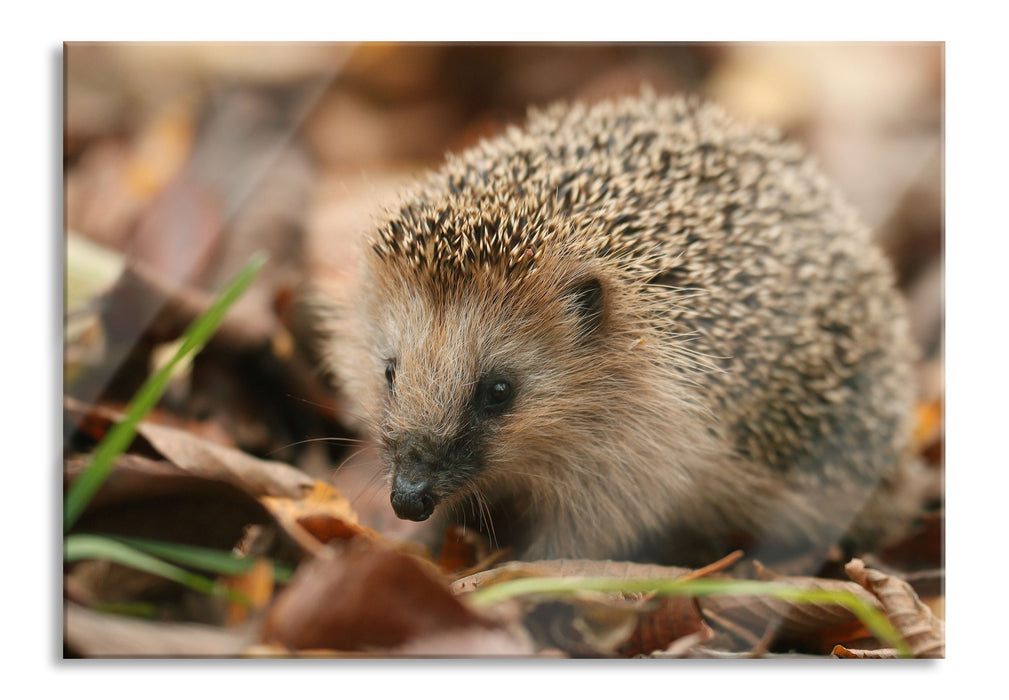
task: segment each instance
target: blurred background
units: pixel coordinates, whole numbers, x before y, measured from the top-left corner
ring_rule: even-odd
[[[353,281],[355,242],[411,178],[456,151],[523,119],[528,106],[561,101],[593,101],[637,92],[646,84],[659,93],[698,93],[718,102],[738,118],[769,123],[802,143],[850,199],[892,260],[911,309],[913,332],[921,348],[920,395],[923,404],[941,408],[943,385],[943,153],[944,51],[942,43],[848,44],[70,44],[65,45],[64,159],[67,272],[66,394],[85,402],[126,402],[177,335],[255,249],[269,250],[272,261],[218,337],[168,393],[165,419],[259,455],[285,460],[321,475],[352,456],[341,443],[305,442],[338,435],[353,439],[354,427],[325,385],[299,296],[308,280],[345,290]]]

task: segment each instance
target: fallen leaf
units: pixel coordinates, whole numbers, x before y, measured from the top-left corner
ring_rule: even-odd
[[[590,593],[569,596],[545,595],[530,596],[523,601],[524,614],[521,621],[539,649],[557,649],[569,656],[580,658],[605,658],[636,653],[618,654],[618,649],[624,645],[635,630],[639,618],[640,606],[615,596],[606,596]]]
[[[832,651],[831,655],[838,658],[863,659],[889,659],[900,658],[897,650],[889,648],[877,649],[848,649],[840,645],[836,645]]]
[[[202,439],[185,431],[144,421],[137,425],[137,434],[157,453],[186,473],[199,478],[211,479],[231,484],[253,496],[275,496],[299,499],[314,486],[315,480],[289,465],[279,462],[259,459],[243,452]],[[100,407],[85,405],[71,397],[64,397],[64,420],[75,424],[95,440],[100,439],[113,423],[124,418],[121,413]]]
[[[472,530],[453,525],[447,528],[444,535],[438,559],[439,566],[447,573],[456,573],[474,567],[481,560],[487,557],[488,549],[486,541],[480,534]]]
[[[255,631],[253,627],[226,628],[192,623],[153,622],[97,612],[67,601],[63,610],[64,643],[72,654],[93,658],[104,657],[236,657],[254,640]]]
[[[867,567],[861,559],[854,559],[846,565],[845,570],[852,579],[879,599],[885,612],[897,630],[907,642],[913,656],[917,658],[945,658],[945,623],[934,615],[928,606],[924,605],[908,583],[898,578]]]
[[[701,614],[698,599],[685,596],[670,596],[651,598],[651,605],[642,605],[635,627],[631,634],[618,650],[620,656],[633,656],[653,653],[674,648],[682,650],[675,653],[683,653],[687,648],[710,641],[714,637],[714,633]],[[677,645],[681,639],[690,639],[689,644]]]
[[[250,614],[264,610],[271,601],[275,589],[274,569],[273,565],[268,559],[258,558],[249,570],[241,575],[224,577],[221,582],[233,591],[243,594],[249,605],[231,602],[227,605],[227,626],[236,626],[247,620]]]
[[[268,530],[261,539],[266,543],[253,556],[267,556],[292,566],[322,545],[312,534],[311,514],[323,515],[332,532],[341,526],[347,535],[364,533],[345,499],[334,489],[285,464],[258,459],[178,430],[145,422],[138,425],[138,435],[129,452],[118,457],[109,475],[72,531],[129,536],[229,551],[248,534],[250,526]],[[85,561],[72,565],[67,573],[82,598],[94,603],[123,603],[172,592],[174,598],[190,595],[174,583],[130,568],[105,562]],[[101,438],[120,414],[100,407],[87,409],[72,399],[66,399],[65,419],[96,440]],[[87,468],[87,456],[66,460],[64,488]],[[254,579],[245,579],[238,587],[248,584],[263,594],[253,602],[266,603],[273,576]],[[227,611],[200,608],[200,621],[217,620]],[[311,526],[307,531],[299,522],[299,516]],[[232,611],[232,621],[240,614]]]
[[[713,595],[700,598],[699,603],[702,614],[717,628],[724,628],[750,647],[766,639],[790,640],[801,643],[803,650],[827,654],[836,643],[865,639],[869,635],[856,615],[845,607],[838,604],[788,601],[773,596],[757,595]],[[880,608],[879,601],[860,587],[848,581],[801,576],[779,576],[755,562],[757,578],[802,590],[836,592],[856,595],[869,605]]]
[[[256,498],[233,484],[220,480],[195,476],[172,462],[125,453],[117,458],[108,477],[91,501],[72,531],[117,534],[150,539],[166,539],[170,541],[229,550],[238,541],[249,524],[266,524],[272,522],[269,513]],[[88,466],[85,457],[67,460],[64,476],[64,489]]]
[[[539,594],[527,597],[525,625],[541,647],[551,645],[573,656],[590,657],[643,655],[668,648],[677,638],[699,633],[705,641],[711,637],[711,630],[705,622],[693,597],[608,594],[581,592],[575,594]],[[621,580],[642,579],[683,579],[693,577],[695,570],[626,562],[566,559],[529,562],[513,562],[454,581],[452,588],[457,594],[471,592],[484,587],[520,578],[539,577],[573,578],[586,577],[603,577]]]
[[[548,567],[542,566],[551,562],[509,562],[494,568],[465,576],[454,581],[450,587],[453,593],[460,594],[472,592],[484,587],[514,579],[544,576],[552,575]]]
[[[380,537],[376,532],[359,524],[358,519],[349,502],[340,492],[328,484],[317,481],[302,497],[294,499],[271,496],[264,496],[259,499],[274,516],[284,529],[310,553],[317,554],[323,545],[334,540],[346,540],[359,535],[375,539]],[[310,535],[312,539],[306,539],[305,534]]]
[[[458,628],[474,627],[490,629],[498,624],[472,610],[448,590],[417,557],[355,538],[339,554],[328,551],[303,564],[268,612],[262,635],[263,642],[277,644],[289,649],[328,649],[358,651],[397,648],[423,637]]]
[[[158,451],[175,464],[194,475],[226,481],[254,495],[298,498],[315,485],[314,480],[289,465],[279,462],[259,459],[241,451],[196,438],[183,431],[150,423],[140,423],[137,433],[148,440]]]
[[[511,562],[458,579],[452,585],[452,590],[456,593],[472,592],[480,588],[516,578],[548,576],[553,577],[608,577],[620,579],[677,579],[691,574],[694,570],[680,567],[669,567],[620,561],[576,559],[560,559],[528,562]]]

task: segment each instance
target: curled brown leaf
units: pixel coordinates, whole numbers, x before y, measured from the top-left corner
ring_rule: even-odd
[[[945,658],[945,622],[933,614],[930,608],[922,603],[912,587],[906,582],[898,578],[867,567],[862,559],[854,559],[845,566],[846,573],[856,582],[877,597],[890,620],[907,642],[913,656],[917,658]]]

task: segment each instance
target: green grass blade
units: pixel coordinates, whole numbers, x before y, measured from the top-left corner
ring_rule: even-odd
[[[682,581],[665,579],[568,578],[533,577],[511,580],[479,589],[468,596],[468,600],[475,605],[480,606],[523,595],[548,593],[573,594],[583,591],[590,591],[638,594],[652,592],[663,595],[707,596],[712,595],[738,595],[771,596],[795,602],[836,604],[844,607],[854,614],[877,638],[896,649],[904,657],[911,657],[907,643],[885,615],[851,592],[841,591],[807,590],[764,581],[730,581],[711,579],[701,579]]]
[[[216,582],[137,550],[121,542],[105,537],[94,535],[77,534],[64,537],[64,561],[76,561],[84,559],[96,559],[110,561],[166,578],[205,594],[223,596],[233,602],[249,604],[247,597]]]
[[[221,575],[234,576],[247,573],[252,567],[257,559],[249,557],[239,557],[230,552],[210,548],[137,538],[117,536],[107,536],[107,538],[124,544],[134,549],[172,563]],[[291,568],[271,560],[274,570],[274,579],[279,582],[286,582],[292,574]]]
[[[160,399],[168,385],[173,369],[188,355],[197,351],[203,347],[219,326],[229,308],[244,292],[256,277],[266,260],[264,255],[256,254],[218,297],[208,310],[195,320],[183,334],[183,343],[168,364],[146,381],[128,406],[125,418],[110,429],[97,447],[87,468],[70,486],[64,502],[64,533],[73,525],[111,472],[115,459],[126,450],[136,434],[136,426]]]

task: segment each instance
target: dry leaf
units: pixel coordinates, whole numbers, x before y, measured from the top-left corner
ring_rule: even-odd
[[[232,548],[250,524],[270,524],[272,520],[267,510],[252,496],[232,484],[210,478],[198,477],[165,460],[156,460],[132,454],[125,454],[118,457],[111,472],[72,530],[84,532],[94,532],[163,540],[227,550]],[[65,463],[64,489],[87,467],[85,459],[77,458]]]
[[[63,577],[65,598],[89,607],[114,606],[145,600],[165,600],[170,592],[179,590],[177,584],[161,576],[104,560],[85,560],[69,564]]]
[[[249,602],[248,605],[234,602],[228,603],[227,618],[227,626],[234,626],[239,625],[247,619],[251,613],[257,612],[265,609],[272,599],[275,585],[273,564],[267,559],[258,558],[250,569],[243,574],[229,577],[223,577],[221,583],[230,589],[244,595]]]
[[[637,656],[668,648],[675,640],[688,635],[699,634],[704,642],[711,637],[711,631],[702,618],[695,599],[691,597],[667,597],[608,595],[591,592],[583,592],[573,595],[556,595],[542,594],[529,598],[526,624],[534,638],[543,646],[552,645],[574,656]],[[452,590],[459,594],[518,578],[539,577],[604,577],[618,579],[679,579],[691,577],[695,572],[691,569],[625,562],[565,559],[528,562],[513,562],[459,579],[453,583]]]
[[[557,577],[609,577],[621,579],[674,579],[689,575],[694,570],[680,567],[670,567],[619,561],[603,561],[580,559],[559,559],[528,562],[510,562],[486,571],[479,572],[456,580],[452,585],[452,590],[457,593],[470,592],[486,586],[516,578],[548,576]]]
[[[331,538],[338,529],[348,536],[363,532],[346,500],[332,488],[316,482],[291,466],[259,459],[172,428],[142,422],[131,452],[118,457],[110,474],[73,530],[114,534],[207,547],[228,552],[241,540],[251,526],[268,526],[267,544],[254,554],[294,564],[322,545],[310,533],[322,530],[311,518],[322,519]],[[120,602],[144,599],[170,591],[176,597],[186,594],[177,584],[127,567],[100,562],[79,562],[69,567],[68,576],[84,598],[92,602]],[[96,439],[105,434],[119,414],[105,409],[85,409],[72,399],[66,399],[66,416]],[[250,585],[253,601],[262,608],[272,593],[272,576],[256,570],[237,582],[239,589]],[[65,470],[65,486],[74,480],[87,465],[84,457],[68,460]],[[222,611],[200,611],[199,620],[218,619]],[[153,459],[145,455],[163,455],[169,459]]]
[[[328,552],[302,565],[268,612],[262,640],[292,649],[372,650],[399,647],[428,635],[435,635],[450,629],[469,627],[492,628],[497,624],[473,611],[451,593],[440,580],[435,579],[421,559],[356,538],[338,555]]]
[[[675,653],[682,653],[689,647],[711,640],[714,636],[712,630],[701,615],[697,599],[685,596],[655,597],[650,605],[643,605],[633,632],[617,651],[623,656],[636,656],[675,648],[681,650]],[[689,645],[677,645],[678,640],[690,639]]]
[[[899,658],[898,652],[894,649],[887,648],[866,650],[860,649],[848,649],[840,645],[836,645],[832,651],[831,655],[838,658],[865,659],[890,659]]]
[[[197,476],[217,479],[231,483],[254,495],[299,498],[314,486],[314,480],[289,465],[279,462],[259,459],[243,452],[193,437],[187,433],[176,429],[149,423],[140,423],[137,433],[146,439],[162,454],[176,465]]]
[[[276,496],[299,499],[314,486],[315,481],[300,471],[284,463],[259,459],[240,451],[199,438],[185,431],[142,421],[137,427],[137,434],[155,450],[184,472],[198,478],[211,479],[231,484],[253,496]],[[122,420],[123,414],[105,408],[85,405],[71,397],[64,397],[64,419],[73,422],[97,441],[116,422]]]
[[[546,594],[527,597],[522,603],[523,611],[522,623],[539,649],[557,649],[570,656],[580,658],[602,658],[622,655],[618,651],[626,642],[637,626],[641,606],[633,602],[621,600],[617,597],[586,592],[567,596]]]
[[[778,639],[802,641],[803,648],[827,653],[838,642],[865,638],[867,633],[856,615],[843,606],[834,604],[787,601],[772,596],[752,595],[714,595],[701,598],[699,604],[702,612],[711,622],[724,627],[751,646],[756,640],[774,635]],[[801,590],[842,592],[856,595],[869,605],[879,607],[879,602],[860,587],[847,581],[801,576],[779,576],[755,562],[758,578]]]
[[[324,525],[325,521],[338,521],[347,532],[354,534],[367,530],[358,524],[357,516],[347,499],[336,489],[325,483],[317,481],[298,498],[267,496],[261,497],[261,501],[277,519],[284,523],[298,523],[307,528],[312,525],[321,526],[316,538],[325,543],[336,537],[344,538],[349,537],[338,526],[330,526],[334,531],[326,531]]]
[[[852,579],[877,597],[882,604],[883,609],[898,631],[907,642],[914,658],[945,658],[945,623],[933,615],[932,611],[920,601],[914,590],[907,582],[874,569],[867,568],[862,560],[854,559],[846,565],[845,570]]]
[[[230,484],[192,476],[169,462],[127,454],[117,458],[113,470],[72,531],[101,533],[209,548],[224,552],[232,550],[251,526],[262,526],[269,533],[267,546],[256,552],[293,565],[304,556],[303,549],[295,545],[255,498]],[[223,601],[206,599],[170,580],[126,566],[99,560],[84,560],[67,566],[68,589],[75,591],[75,599],[88,605],[158,600],[165,619],[181,618],[215,623],[224,621],[226,613]],[[80,459],[68,463],[67,474],[71,476],[81,471],[85,464]]]
[[[474,530],[452,525],[448,527],[445,531],[438,559],[439,566],[446,572],[453,573],[474,567],[481,560],[487,556],[488,550],[486,539]]]
[[[346,540],[359,535],[375,539],[380,537],[377,533],[359,524],[358,519],[349,502],[338,490],[322,482],[315,482],[312,488],[299,499],[264,496],[259,499],[274,516],[289,535],[309,553],[317,555],[324,544],[336,540]]]
[[[249,626],[238,628],[222,628],[208,625],[185,623],[154,622],[100,613],[69,602],[64,605],[63,624],[65,645],[75,654],[88,657],[236,657],[254,640],[254,630]]]

